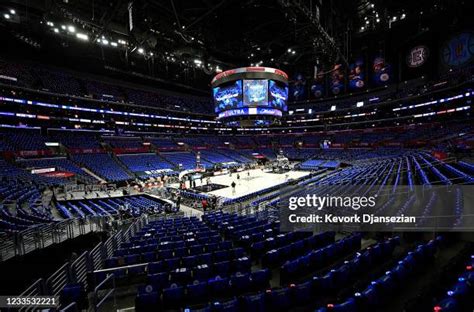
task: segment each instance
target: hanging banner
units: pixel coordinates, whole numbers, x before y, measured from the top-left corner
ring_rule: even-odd
[[[383,56],[379,56],[374,58],[374,59],[372,68],[373,72],[372,80],[375,86],[386,85],[391,80],[392,76],[391,69],[391,65],[387,63],[384,57]]]
[[[314,98],[320,98],[324,96],[325,92],[325,80],[324,73],[320,71],[316,73],[315,74],[314,79],[312,84],[311,87],[311,96]]]
[[[306,81],[303,75],[301,74],[297,74],[294,81],[290,84],[290,90],[291,90],[290,94],[292,98],[294,101],[298,101],[306,99]]]
[[[349,80],[349,89],[353,91],[358,90],[360,90],[364,88],[366,84],[365,83],[364,62],[363,58],[358,58],[355,62],[350,65]]]
[[[344,70],[342,65],[340,64],[336,64],[330,74],[330,90],[333,95],[337,95],[343,93],[344,89]]]
[[[441,60],[443,65],[448,68],[451,67],[459,67],[471,63],[474,59],[474,34],[469,32],[465,32],[454,36],[444,43],[441,49]]]

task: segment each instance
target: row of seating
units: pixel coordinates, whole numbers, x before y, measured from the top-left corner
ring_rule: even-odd
[[[355,293],[353,297],[347,298],[344,302],[337,304],[330,303],[325,307],[318,309],[317,312],[325,312],[329,311],[344,312],[374,311],[378,309],[382,306],[387,306],[391,299],[404,284],[418,272],[428,263],[432,260],[442,238],[437,238],[436,240],[432,240],[428,243],[417,246],[414,251],[410,251],[406,256],[382,276],[372,282],[362,291]]]
[[[282,248],[291,249],[294,253],[295,256],[306,251],[322,247],[334,242],[335,238],[335,232],[325,232],[313,235],[312,232],[297,231],[295,232],[290,232],[276,235],[276,236],[267,238],[264,240],[253,243],[250,247],[251,254],[259,259],[263,257],[263,263],[270,260],[266,258],[273,258],[275,255],[280,253]],[[283,251],[284,254],[287,251]]]
[[[300,234],[300,239],[285,245],[270,250],[265,253],[262,257],[262,265],[268,267],[277,266],[291,259],[298,257],[314,248],[321,248],[330,244],[334,243],[335,236],[335,232],[325,232],[317,234],[316,233],[313,237],[311,232],[295,232],[298,233],[307,233],[304,235]]]
[[[186,267],[193,264],[202,262],[205,263],[204,260],[209,260],[209,262],[217,262],[231,260],[245,256],[245,252],[243,248],[237,248],[227,249],[211,252],[204,252],[197,254],[189,255],[186,248],[181,249],[169,250],[165,252],[159,251],[158,252],[152,251],[145,252],[141,254],[131,254],[129,255],[112,257],[105,260],[105,266],[108,268],[151,262],[159,259],[163,265],[163,267],[170,269],[181,266]]]
[[[202,306],[190,306],[186,311],[245,311],[254,311],[259,312],[272,311],[288,311],[291,309],[306,311],[318,298],[322,298],[328,294],[330,289],[334,289],[336,275],[339,281],[349,280],[347,274],[358,274],[362,276],[373,265],[380,262],[381,256],[377,251],[377,246],[382,245],[390,246],[391,248],[381,247],[380,250],[386,251],[395,247],[399,242],[399,238],[393,238],[375,245],[371,248],[359,253],[351,260],[347,261],[337,269],[330,271],[331,277],[323,277],[315,276],[304,282],[297,284],[290,284],[286,286],[278,288],[269,288],[264,291],[260,291],[251,293],[245,293],[239,297],[235,297],[229,300],[217,300],[213,303]],[[384,259],[390,259],[390,252],[382,255]],[[348,273],[347,267],[351,267]],[[347,285],[341,285],[347,288]]]
[[[280,268],[280,280],[281,284],[286,284],[295,281],[299,278],[324,267],[338,259],[346,256],[360,249],[361,245],[361,234],[356,234],[344,238],[328,246],[324,246],[318,249],[311,248],[309,252],[292,260],[286,261]],[[272,262],[272,259],[267,260]]]
[[[450,312],[471,311],[474,307],[472,300],[474,291],[474,255],[470,255],[469,259],[465,264],[464,270],[457,278],[455,283],[447,290],[444,298],[440,299],[438,303],[433,307],[433,312]]]
[[[196,280],[193,284],[189,284],[184,287],[175,284],[168,288],[158,288],[152,284],[139,287],[135,302],[135,311],[156,311],[170,309],[177,309],[184,308],[189,305],[203,304],[207,304],[209,300],[213,301],[239,294],[264,289],[269,286],[270,275],[270,271],[265,269],[249,273],[238,273],[227,278],[223,278],[219,276],[200,282]]]

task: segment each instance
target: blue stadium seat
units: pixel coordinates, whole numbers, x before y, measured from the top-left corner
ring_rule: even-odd
[[[150,274],[147,277],[148,284],[152,285],[155,288],[159,290],[166,288],[170,285],[169,276],[168,272],[160,272],[162,273]]]
[[[230,259],[230,254],[228,250],[221,250],[223,251],[218,251],[214,252],[214,260],[215,262],[219,262],[226,261]]]
[[[231,277],[230,281],[232,289],[235,294],[239,294],[244,292],[248,292],[251,288],[251,281],[250,274],[236,274]]]
[[[251,273],[252,287],[252,289],[257,290],[268,288],[270,286],[269,282],[271,277],[271,273],[269,269],[261,269],[263,270],[256,271]]]
[[[173,285],[169,288],[167,288],[163,290],[163,306],[166,308],[178,308],[183,304],[184,300],[184,288],[179,286]]]
[[[142,254],[142,258],[143,262],[153,262],[157,260],[156,253],[154,251],[150,251]]]
[[[250,272],[251,268],[251,260],[247,257],[243,257],[241,258],[237,258],[239,259],[233,261],[234,268],[234,272],[239,272],[241,273]]]
[[[187,285],[186,290],[186,299],[188,303],[205,302],[207,301],[209,294],[208,290],[208,286],[206,282],[199,282],[201,283],[196,283],[189,285]]]
[[[221,302],[214,302],[213,305],[213,311],[218,312],[238,312],[239,310],[239,303],[237,299],[235,298],[233,299]]]
[[[433,308],[433,311],[436,312],[459,312],[463,310],[460,310],[460,306],[456,299],[451,297],[443,300],[437,305]]]
[[[199,265],[193,269],[193,278],[194,280],[205,281],[210,277],[211,273],[211,268],[206,264],[202,264],[204,265]]]
[[[191,282],[192,276],[192,272],[190,269],[186,268],[179,268],[170,272],[170,279],[171,283],[175,283],[179,285],[185,285],[190,282]]]
[[[328,310],[336,312],[357,312],[358,310],[356,302],[357,301],[353,298],[349,298],[349,299],[342,303],[332,305],[328,304]]]
[[[295,306],[300,305],[304,305],[310,302],[313,297],[313,284],[312,280],[302,283],[290,286],[291,294],[292,301]]]
[[[71,303],[76,302],[79,306],[83,308],[87,306],[86,294],[84,289],[82,285],[80,284],[68,284],[61,290],[60,295],[60,301],[62,306],[66,306]]]
[[[208,281],[209,292],[212,297],[215,298],[220,298],[228,296],[230,293],[230,289],[231,289],[228,278],[217,278],[217,277]]]
[[[182,260],[183,266],[191,268],[195,266],[196,266],[197,262],[198,262],[198,258],[195,256],[186,256],[188,257],[183,257]]]
[[[213,270],[214,274],[217,275],[222,276],[220,277],[228,276],[230,272],[230,261],[224,261],[220,262],[214,263]]]
[[[264,293],[263,291],[256,294],[243,296],[241,299],[242,303],[241,304],[241,309],[242,311],[251,312],[264,312],[265,310],[265,291]]]
[[[135,300],[135,311],[140,312],[150,312],[155,311],[158,309],[160,301],[158,292],[154,291],[150,292],[139,292],[136,297]]]
[[[288,288],[279,288],[281,289],[277,289],[267,290],[266,295],[266,306],[268,311],[287,311],[291,305],[291,300]]]
[[[169,271],[175,270],[180,267],[180,259],[178,258],[173,258],[165,260],[166,266],[166,267],[168,270]]]

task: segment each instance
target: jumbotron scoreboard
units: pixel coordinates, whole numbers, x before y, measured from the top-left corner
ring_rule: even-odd
[[[263,67],[244,67],[225,71],[215,76],[211,82],[217,120],[221,121],[229,126],[243,127],[260,126],[266,126],[274,123],[280,119],[284,112],[288,110],[287,106],[288,92],[288,77],[286,73],[278,69]]]

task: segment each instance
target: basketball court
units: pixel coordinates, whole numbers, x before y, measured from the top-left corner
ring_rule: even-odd
[[[271,172],[265,172],[260,169],[253,169],[235,173],[222,175],[210,177],[210,183],[221,185],[226,185],[227,187],[208,192],[207,194],[230,198],[236,198],[274,186],[281,184],[291,179],[297,179],[304,176],[308,176],[310,172],[294,171],[287,171],[289,172],[279,174]],[[196,185],[197,187],[201,186],[201,181],[196,179]],[[234,191],[231,186],[234,181],[236,186]],[[203,179],[204,187],[206,184],[206,179]],[[238,174],[241,179],[236,179]]]

